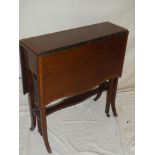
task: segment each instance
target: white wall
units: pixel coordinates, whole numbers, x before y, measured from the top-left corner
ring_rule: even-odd
[[[127,89],[134,88],[134,30],[134,0],[20,0],[20,39],[23,38],[49,33],[77,27],[107,21],[109,21],[124,27],[130,31],[129,37],[129,41],[127,46],[127,50],[124,67],[123,75],[119,82],[119,89]]]

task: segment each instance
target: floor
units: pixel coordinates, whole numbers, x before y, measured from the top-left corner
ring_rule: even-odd
[[[134,99],[135,91],[126,91],[117,93],[116,104],[118,115],[116,119],[111,112],[111,117],[107,118],[104,112],[106,92],[102,95],[100,99],[96,102],[93,100],[94,96],[90,98],[78,105],[73,106],[62,110],[52,114],[47,117],[48,131],[49,142],[53,152],[52,155],[134,155],[135,150],[135,131],[134,133],[135,125],[135,115],[134,108],[135,110]],[[42,138],[38,133],[36,128],[32,133],[29,129],[30,125],[30,120],[28,102],[27,95],[23,96],[22,92],[21,83],[20,86],[20,116],[19,114],[20,120],[20,149],[20,155],[48,155],[45,148]]]

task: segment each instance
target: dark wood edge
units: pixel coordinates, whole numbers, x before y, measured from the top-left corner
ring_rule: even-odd
[[[21,70],[22,80],[23,92],[24,96],[28,91],[29,93],[28,82],[28,71],[27,64],[28,66],[27,61],[27,57],[26,52],[25,52],[23,47],[21,46],[19,46],[20,56]]]
[[[36,50],[34,49],[33,49],[22,42],[22,40],[20,40],[19,44],[24,47],[32,51],[35,55],[40,56],[44,56],[56,53],[57,52],[61,52],[65,50],[66,49],[77,47],[88,43],[88,42],[95,41],[103,40],[112,38],[117,36],[120,35],[120,36],[124,34],[128,34],[130,32],[127,30],[122,31],[117,33],[115,33],[111,35],[104,36],[97,38],[89,40],[74,44],[66,46],[59,48],[57,48],[52,50],[42,51],[42,53],[37,53],[33,52]]]

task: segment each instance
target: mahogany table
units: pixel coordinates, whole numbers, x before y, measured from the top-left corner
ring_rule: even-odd
[[[34,130],[37,123],[39,133],[43,138],[47,150],[50,154],[51,150],[48,140],[46,116],[56,111],[79,103],[96,94],[95,101],[99,98],[104,90],[107,90],[107,94],[105,112],[109,118],[109,109],[111,104],[111,106],[114,116],[117,116],[115,105],[115,101],[118,78],[121,77],[122,73],[127,41],[129,31],[126,29],[108,22],[96,24],[82,27],[44,35],[20,40],[20,52],[23,87],[23,92],[24,94],[28,93],[29,97],[29,103],[31,118],[31,130]],[[68,97],[56,104],[49,104],[55,100],[64,97]]]

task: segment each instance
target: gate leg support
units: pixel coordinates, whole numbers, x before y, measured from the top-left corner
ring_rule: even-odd
[[[103,83],[99,85],[97,94],[95,98],[94,97],[94,101],[97,101],[101,96],[103,92],[103,91],[107,90],[108,86],[108,82],[106,81],[103,82]]]

